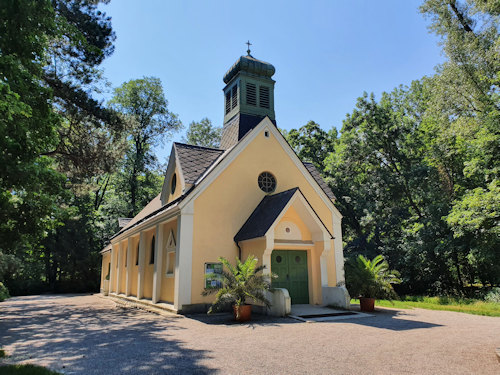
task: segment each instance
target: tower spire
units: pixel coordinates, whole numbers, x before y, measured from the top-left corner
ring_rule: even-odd
[[[240,57],[224,75],[223,80],[226,85],[223,90],[224,94],[224,123],[220,147],[222,149],[228,149],[238,142],[245,134],[259,123],[267,116],[276,126],[274,107],[274,86],[275,82],[272,78],[275,72],[274,66],[269,63],[259,60],[250,55],[250,46],[252,45],[249,41],[245,43],[248,47],[248,55]]]

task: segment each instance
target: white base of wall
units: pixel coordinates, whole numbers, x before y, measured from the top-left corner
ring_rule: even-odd
[[[350,297],[347,289],[343,286],[340,287],[322,287],[323,304],[325,305],[334,306],[346,309],[350,309]]]
[[[268,298],[271,302],[272,305],[268,313],[269,315],[283,317],[290,314],[291,310],[291,299],[289,295],[288,290],[283,288],[276,288],[273,293],[269,292],[268,294]]]

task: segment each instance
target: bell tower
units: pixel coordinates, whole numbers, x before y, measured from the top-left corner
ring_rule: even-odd
[[[241,56],[224,75],[223,80],[226,85],[223,90],[224,94],[224,123],[220,148],[227,149],[233,146],[250,130],[259,124],[267,115],[276,126],[274,107],[274,89],[275,81],[271,78],[275,72],[274,66],[266,62],[254,58],[250,53],[248,48],[246,56]],[[250,46],[250,42],[246,43]]]

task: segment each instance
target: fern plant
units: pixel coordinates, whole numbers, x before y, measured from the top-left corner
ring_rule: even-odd
[[[220,257],[219,261],[223,264],[224,268],[220,274],[211,273],[206,275],[207,280],[214,280],[218,281],[218,286],[211,288],[205,288],[201,295],[205,296],[216,293],[215,300],[209,309],[208,313],[219,311],[229,304],[238,307],[245,304],[248,299],[254,302],[260,302],[269,308],[271,304],[264,294],[271,289],[271,275],[266,275],[259,273],[266,268],[264,265],[257,267],[257,260],[253,255],[249,255],[247,259],[242,263],[237,257],[235,267],[224,257]]]
[[[397,284],[401,283],[399,271],[389,270],[389,265],[382,255],[378,255],[372,260],[367,259],[363,255],[359,255],[354,261],[348,261],[346,264],[346,285],[351,295],[358,297],[375,298],[379,299],[386,298],[390,300],[398,297],[393,288],[393,284]]]

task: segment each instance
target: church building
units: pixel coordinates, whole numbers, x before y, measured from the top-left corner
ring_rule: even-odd
[[[290,304],[335,305],[348,308],[349,296],[344,286],[341,216],[334,204],[336,198],[313,164],[300,160],[277,128],[274,107],[274,66],[255,58],[249,54],[242,56],[232,65],[224,76],[224,123],[220,148],[210,148],[178,143],[173,144],[161,192],[139,214],[129,221],[113,236],[108,246],[102,250],[102,269],[101,290],[104,294],[134,302],[162,307],[180,313],[206,311],[214,296],[202,296],[202,292],[207,285],[206,273],[220,272],[221,265],[217,259],[222,256],[233,262],[238,257],[243,260],[253,254],[266,267],[264,271],[275,273],[272,314],[284,315],[290,312]]]

